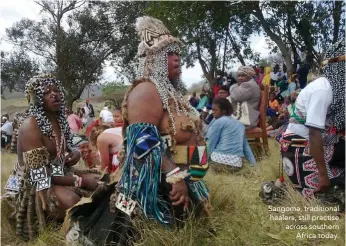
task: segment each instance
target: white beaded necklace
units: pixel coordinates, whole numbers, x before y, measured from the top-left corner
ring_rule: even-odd
[[[139,77],[145,77],[149,72],[149,76],[148,76],[155,85],[157,89],[163,104],[163,108],[168,112],[170,119],[172,123],[170,127],[173,129],[173,134],[176,135],[175,119],[172,111],[169,105],[170,105],[169,99],[173,99],[173,101],[177,115],[180,116],[182,112],[184,115],[189,116],[189,112],[185,109],[184,105],[189,105],[188,101],[184,97],[178,90],[181,91],[183,87],[180,77],[177,82],[177,88],[174,87],[168,77],[168,53],[172,52],[180,54],[180,48],[178,44],[172,43],[157,52],[149,57],[144,57],[139,59],[139,63],[138,74]]]

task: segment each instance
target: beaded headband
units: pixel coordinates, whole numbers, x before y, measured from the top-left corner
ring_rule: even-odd
[[[53,85],[53,84],[57,86],[60,91],[61,89],[61,82],[55,79],[53,75],[49,74],[40,74],[42,75],[35,76],[30,79],[29,80],[26,84],[25,89],[25,95],[27,99],[29,104],[34,104],[41,103],[42,105],[41,99],[38,99],[37,94],[37,93],[41,92],[42,94],[42,88],[42,84],[47,85]],[[62,91],[61,92],[63,95]]]

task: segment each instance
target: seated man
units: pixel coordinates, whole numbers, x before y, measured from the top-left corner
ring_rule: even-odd
[[[281,152],[285,171],[295,187],[305,196],[310,197],[318,192],[325,193],[332,197],[336,194],[334,188],[338,187],[344,191],[345,187],[345,140],[344,136],[345,124],[345,79],[344,75],[345,67],[345,62],[344,57],[345,51],[344,40],[342,40],[330,48],[326,55],[330,62],[322,68],[323,76],[315,80],[304,88],[298,96],[295,103],[292,117],[286,131],[283,134],[281,140]],[[344,195],[343,193],[340,200],[344,200]]]
[[[4,148],[9,144],[11,143],[12,136],[13,130],[13,123],[8,120],[8,117],[4,116],[2,118],[1,135],[1,147]]]
[[[199,114],[181,94],[182,83],[180,79],[180,41],[173,37],[161,21],[150,17],[142,17],[137,20],[137,29],[141,36],[138,52],[139,62],[139,78],[135,80],[125,95],[122,110],[124,119],[123,134],[124,138],[123,151],[119,153],[120,168],[122,172],[120,180],[116,179],[108,187],[102,195],[95,193],[92,197],[92,202],[72,208],[65,221],[72,221],[71,228],[67,234],[67,240],[72,243],[86,241],[85,237],[105,246],[111,243],[119,245],[128,245],[131,220],[135,215],[141,214],[148,219],[152,219],[168,228],[185,219],[187,210],[198,216],[209,212],[209,191],[202,179],[208,170],[207,153],[206,143],[200,133],[201,129]],[[78,238],[71,237],[76,229],[82,232]],[[146,35],[147,31],[156,35]]]
[[[25,92],[30,104],[28,115],[19,128],[17,146],[18,159],[13,172],[10,176],[5,187],[6,192],[5,196],[9,201],[14,210],[13,215],[16,225],[16,234],[24,240],[34,239],[46,226],[46,222],[48,217],[62,222],[67,210],[79,201],[81,197],[90,195],[96,188],[99,180],[98,175],[88,170],[79,170],[71,168],[80,160],[80,153],[72,148],[72,136],[66,120],[64,102],[64,96],[62,90],[61,83],[48,75],[42,75],[31,78],[26,85]],[[65,155],[66,151],[70,154]]]

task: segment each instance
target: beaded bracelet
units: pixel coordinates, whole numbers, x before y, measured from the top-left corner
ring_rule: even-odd
[[[171,176],[180,171],[180,169],[181,168],[177,167],[175,169],[166,174],[166,178],[167,177]]]
[[[179,171],[171,175],[166,177],[166,182],[170,184],[175,184],[180,181],[185,179],[186,178],[190,176],[190,174],[186,171],[188,170],[183,170],[185,171]]]

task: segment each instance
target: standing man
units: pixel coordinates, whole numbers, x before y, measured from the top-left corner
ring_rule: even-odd
[[[89,103],[89,99],[86,99],[86,105],[84,107],[85,113],[87,120],[87,126],[91,125],[93,122],[94,116],[95,118],[95,113],[93,107],[93,105]]]

